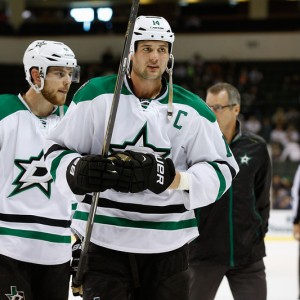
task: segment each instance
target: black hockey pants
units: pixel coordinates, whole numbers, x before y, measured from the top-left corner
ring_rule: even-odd
[[[16,299],[17,300],[64,300],[68,299],[70,276],[70,262],[58,265],[41,265],[19,261],[2,255],[0,255],[0,300]]]
[[[168,252],[155,254],[135,254],[116,251],[97,246],[91,243],[88,252],[88,267],[84,277],[83,292],[83,300],[94,300],[94,299],[109,300],[188,300],[188,276],[187,269],[188,265],[187,254],[187,245],[176,250]]]

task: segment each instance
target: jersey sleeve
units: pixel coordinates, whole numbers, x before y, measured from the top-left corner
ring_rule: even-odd
[[[208,205],[214,202],[220,198],[230,186],[233,179],[239,171],[238,165],[218,125],[217,121],[211,121],[204,117],[195,115],[189,131],[191,136],[188,138],[187,149],[188,165],[190,166],[187,171],[189,178],[189,197],[185,199],[185,207],[188,209],[192,209]]]
[[[93,145],[93,135],[91,123],[93,119],[92,111],[90,108],[91,102],[86,101],[76,104],[72,102],[66,114],[60,123],[48,136],[45,143],[45,160],[46,166],[61,192],[68,197],[74,197],[74,196],[68,185],[66,177],[66,170],[71,161],[75,158],[91,152]],[[83,200],[83,196],[76,195],[77,200],[79,201]]]

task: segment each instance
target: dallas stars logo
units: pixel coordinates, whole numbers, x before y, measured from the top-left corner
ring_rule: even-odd
[[[246,164],[247,166],[249,162],[252,158],[247,156],[245,153],[243,156],[239,157],[241,165],[242,164]]]
[[[5,294],[6,297],[11,300],[25,300],[25,297],[24,292],[20,291],[17,291],[17,287],[15,286],[11,286],[10,289],[11,289],[11,293],[9,294]]]
[[[37,42],[36,46],[34,47],[40,47],[41,49],[42,46],[48,44],[44,41],[40,41],[42,42]]]
[[[136,137],[131,141],[127,141],[125,142],[121,145],[115,144],[111,144],[109,149],[111,153],[115,151],[136,150],[136,147],[139,147],[139,150],[151,153],[155,152],[157,154],[165,158],[166,157],[170,154],[171,149],[169,148],[158,148],[148,142],[147,135],[147,123],[145,123],[145,124],[142,128],[138,133]]]
[[[9,197],[15,195],[29,189],[36,187],[40,189],[48,198],[50,198],[51,192],[51,184],[53,180],[47,170],[45,166],[43,155],[43,151],[36,157],[32,157],[28,160],[24,160],[18,159],[15,160],[15,165],[20,169],[20,173],[14,181],[13,183],[17,187],[10,193]]]

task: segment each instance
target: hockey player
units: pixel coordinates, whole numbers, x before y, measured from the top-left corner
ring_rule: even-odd
[[[100,155],[102,149],[116,82],[116,75],[91,79],[76,93],[68,111],[62,122],[50,135],[47,143],[45,158],[47,167],[63,193],[71,196],[74,192],[79,202],[72,226],[81,236],[85,235],[86,222],[92,198],[91,192],[101,192],[92,232],[91,242],[89,246],[87,267],[83,284],[83,299],[88,300],[97,299],[106,300],[117,299],[188,300],[187,251],[187,243],[199,235],[193,208],[210,204],[221,197],[238,171],[238,166],[223,137],[213,113],[199,97],[176,85],[172,85],[171,78],[174,59],[173,54],[174,35],[167,21],[163,17],[149,16],[139,16],[136,21],[128,59],[128,74],[125,76],[110,146],[110,156],[107,158]],[[170,75],[169,84],[162,75],[166,70]]]
[[[264,262],[265,250],[264,238],[267,231],[270,206],[271,163],[266,144],[262,138],[252,133],[242,130],[238,117],[240,110],[240,95],[236,88],[226,83],[218,83],[207,90],[206,102],[216,114],[219,125],[241,169],[229,189],[220,200],[208,206],[197,209],[196,214],[199,224],[199,237],[190,243],[190,250],[191,300],[213,300],[223,278],[226,277],[235,300],[266,300],[266,279]]]
[[[71,82],[78,80],[78,67],[73,51],[67,46],[61,42],[42,40],[37,40],[30,44],[24,54],[23,61],[27,80],[30,86],[26,92],[15,95],[6,94],[0,96],[0,244],[0,299],[39,300],[66,300],[68,296],[70,275],[71,241],[70,221],[71,213],[71,198],[64,197],[57,189],[44,164],[43,151],[43,146],[46,135],[55,127],[60,120],[60,111],[59,107],[63,107]]]

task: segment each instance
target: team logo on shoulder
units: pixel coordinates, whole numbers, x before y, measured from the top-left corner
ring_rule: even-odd
[[[20,291],[18,291],[16,286],[11,286],[10,289],[11,289],[10,294],[5,294],[6,297],[11,300],[25,300],[25,296],[24,292]]]
[[[43,155],[44,155],[43,151],[36,157],[31,157],[27,160],[19,159],[15,159],[15,165],[19,168],[20,172],[13,182],[13,185],[16,185],[15,189],[11,192],[9,196],[13,196],[26,190],[33,188],[37,188],[41,190],[48,198],[50,198],[51,192],[51,184],[53,180],[47,170],[45,166]]]

